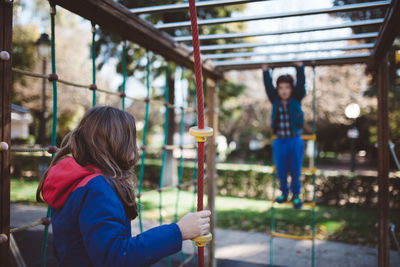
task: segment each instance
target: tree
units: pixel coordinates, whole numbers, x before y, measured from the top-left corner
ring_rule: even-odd
[[[90,34],[85,32],[81,25],[81,19],[76,16],[72,16],[69,12],[63,9],[57,9],[56,37],[56,51],[57,73],[61,79],[72,81],[83,84],[91,84],[91,66],[89,50],[87,46],[90,41]],[[17,12],[15,15],[13,35],[13,67],[38,73],[42,73],[42,60],[38,58],[35,43],[41,33],[39,29],[42,25],[22,23],[21,16],[27,14],[23,12]],[[58,82],[58,124],[57,135],[58,141],[69,131],[76,126],[78,120],[85,110],[91,106],[91,92],[85,89],[70,87]],[[31,128],[31,133],[38,137],[38,123],[41,112],[41,100],[42,80],[13,73],[13,103],[18,104],[30,109],[34,118],[34,122]],[[46,86],[47,99],[46,104],[48,113],[47,120],[50,121],[52,113],[52,87],[50,81]],[[120,101],[119,97],[106,97],[104,94],[98,93],[98,104],[111,104],[118,105]],[[48,15],[48,6],[42,5],[34,6],[35,12],[33,16],[44,14]],[[98,77],[98,86],[101,88],[108,88],[108,82]],[[51,127],[51,123],[47,123],[47,141],[49,142]],[[48,24],[47,18],[43,15],[43,26]],[[50,60],[48,60],[47,75],[50,71]],[[21,4],[21,10],[28,8]],[[70,45],[73,42],[74,46]]]
[[[390,64],[389,67],[389,118],[390,138],[395,144],[400,145],[400,131],[398,127],[400,120],[400,86],[399,73],[400,65],[394,62],[395,55],[395,51],[400,49],[400,40],[396,39],[389,53]],[[337,15],[349,19],[353,21],[378,18],[383,18],[386,12],[386,8],[376,8],[371,10],[341,13]],[[375,98],[377,95],[376,78],[374,75],[373,78],[370,82],[368,90],[364,92],[366,96]],[[356,27],[352,28],[353,32],[358,33],[364,32],[379,31],[379,25],[367,25],[369,26]],[[377,132],[375,120],[367,122],[370,124],[369,129],[371,136],[370,141],[372,146],[377,140]],[[334,5],[352,4],[359,3],[366,3],[362,0],[335,0]],[[376,113],[376,108],[371,110],[371,114]],[[397,152],[400,152],[400,148],[397,148]]]
[[[373,9],[361,10],[357,11],[345,12],[340,12],[332,15],[335,16],[349,19],[353,21],[364,20],[370,19],[383,18],[386,12],[386,8],[375,8]],[[380,25],[369,25],[367,26],[361,26],[353,27],[352,29],[354,33],[362,33],[374,31],[372,32],[378,32],[380,28]],[[336,6],[364,3],[369,1],[361,0],[334,0],[333,4]],[[369,39],[368,42],[374,41],[373,39]]]

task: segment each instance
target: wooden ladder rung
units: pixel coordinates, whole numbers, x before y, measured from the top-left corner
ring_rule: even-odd
[[[303,168],[302,170],[302,174],[306,174],[310,173],[312,174],[316,174],[317,170],[316,168]]]
[[[316,138],[316,134],[313,134],[309,135],[301,135],[302,140],[305,140],[303,141],[309,140],[316,141],[317,137]],[[277,137],[276,135],[272,135],[271,137],[272,141],[276,139]]]
[[[316,141],[317,137],[316,139],[316,134],[312,134],[310,135],[303,135],[301,136],[303,140],[309,140]]]
[[[316,174],[317,170],[316,168],[302,168],[302,174],[306,174],[310,173],[312,174]],[[275,172],[276,172],[276,168],[274,164],[272,167],[272,171]]]
[[[303,207],[309,207],[313,209],[316,207],[316,203],[314,202],[305,202],[304,204],[303,202]],[[289,201],[284,202],[282,203],[278,203],[274,200],[271,202],[274,204],[276,203],[282,205],[282,204],[285,205],[293,205],[293,203]]]
[[[277,237],[281,238],[297,240],[313,240],[316,239],[312,236],[302,236],[292,235],[280,233],[273,231],[271,231],[270,234],[271,238]]]

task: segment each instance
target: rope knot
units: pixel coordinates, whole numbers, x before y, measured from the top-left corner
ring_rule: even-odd
[[[2,233],[1,235],[0,233],[0,244],[5,243],[8,241],[8,236],[7,235]]]
[[[42,225],[47,226],[51,224],[51,220],[49,218],[45,217],[44,217],[42,218],[41,219],[41,223]]]
[[[97,90],[97,85],[95,84],[90,84],[89,89],[93,91]]]
[[[9,147],[8,143],[4,142],[0,142],[0,151],[6,151],[10,148]]]
[[[8,61],[10,58],[10,56],[8,52],[6,51],[1,51],[0,54],[0,59],[6,61]]]
[[[49,146],[48,149],[48,153],[53,154],[55,154],[57,152],[58,148],[55,146]]]
[[[51,73],[53,74],[49,74],[48,79],[50,82],[57,81],[58,81],[58,75],[54,73],[55,74]]]

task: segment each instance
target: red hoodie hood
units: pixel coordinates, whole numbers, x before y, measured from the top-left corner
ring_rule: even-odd
[[[43,186],[42,195],[44,199],[51,207],[55,208],[59,208],[63,207],[69,196],[74,190],[80,187],[84,186],[92,179],[97,176],[101,175],[100,170],[92,166],[83,167],[76,162],[74,158],[68,157],[63,159],[55,165],[51,167],[48,173]]]

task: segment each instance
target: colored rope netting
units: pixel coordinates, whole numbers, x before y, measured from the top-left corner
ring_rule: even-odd
[[[95,61],[96,57],[96,44],[95,40],[96,32],[96,27],[94,23],[92,23],[92,43],[91,48],[92,66],[92,83],[89,87],[89,89],[91,88],[93,92],[92,95],[92,105],[93,107],[96,106],[96,65]]]
[[[40,225],[44,225],[46,226],[51,224],[50,220],[46,217],[41,218],[41,219],[26,225],[10,229],[10,233],[14,233],[29,229]]]
[[[147,138],[148,124],[150,101],[146,102],[145,121],[143,132],[142,144],[142,148],[141,163],[139,176],[138,197],[138,202],[139,222],[139,226],[141,234],[143,232],[142,209],[141,198],[143,182],[145,164],[146,152],[146,147],[147,143],[146,140]],[[146,79],[146,98],[149,99],[150,95],[150,56],[148,51],[147,50]]]
[[[51,21],[51,58],[52,76],[56,76],[56,65],[55,42],[55,21],[56,9],[55,5],[50,3],[50,7],[51,11],[50,13]],[[57,121],[57,82],[55,79],[52,81],[53,91],[53,109],[52,124],[51,145],[56,146]],[[42,247],[41,264],[42,267],[46,267],[46,256],[48,241],[48,235],[49,225],[45,225],[44,232],[44,238]],[[47,211],[46,218],[51,218],[51,208],[52,207],[48,206]],[[54,157],[54,154],[51,156]]]
[[[122,91],[121,95],[122,101],[122,110],[125,111],[125,103],[126,93],[125,95],[126,89],[127,72],[126,59],[126,42],[123,42],[122,53],[122,68],[123,76]]]
[[[165,170],[167,154],[167,150],[164,149],[162,153],[162,164],[159,181],[159,224],[162,225],[163,221],[162,200],[162,192],[161,188],[163,187],[163,182]],[[165,105],[165,112],[164,133],[164,146],[168,145],[167,144],[168,136],[168,123],[169,109],[168,105]],[[168,76],[168,66],[165,66],[165,83],[164,98],[164,102],[167,103],[169,102],[168,93],[169,95]],[[171,262],[169,257],[167,257],[167,263],[169,267],[171,266]]]
[[[51,154],[55,154],[57,152],[58,148],[54,146],[44,147],[19,147],[13,146],[12,148],[11,146],[11,151],[14,152],[47,152]]]
[[[38,148],[20,147],[13,147],[11,150],[15,152],[41,152],[46,151],[50,153],[54,156],[57,150],[56,144],[57,124],[57,91],[58,93],[57,83],[65,84],[70,86],[92,90],[92,106],[96,106],[96,91],[117,96],[122,97],[122,110],[125,110],[125,98],[144,101],[146,105],[145,124],[143,133],[141,162],[139,178],[138,198],[140,231],[143,232],[143,228],[141,200],[144,172],[146,153],[146,140],[148,132],[148,125],[150,102],[159,103],[165,106],[164,142],[162,158],[162,167],[160,175],[159,186],[157,190],[159,193],[159,223],[163,224],[162,203],[162,191],[173,187],[162,187],[163,183],[167,150],[180,149],[181,155],[179,169],[178,193],[176,201],[176,208],[174,220],[177,221],[179,205],[179,194],[182,188],[193,184],[197,184],[198,188],[194,187],[193,192],[194,199],[193,204],[194,208],[196,193],[201,191],[201,196],[198,197],[198,204],[201,198],[201,204],[198,205],[198,210],[202,209],[202,200],[203,184],[199,186],[197,181],[203,181],[204,171],[204,143],[199,143],[199,149],[192,145],[188,146],[183,145],[184,119],[185,111],[193,111],[197,113],[197,106],[201,107],[195,122],[201,121],[200,126],[204,127],[204,115],[202,83],[198,84],[198,79],[196,79],[196,88],[195,97],[197,101],[194,108],[188,107],[179,107],[181,115],[180,133],[181,137],[179,146],[171,145],[167,145],[168,119],[168,109],[178,107],[168,102],[168,67],[165,68],[166,81],[165,88],[164,102],[157,100],[150,100],[150,57],[147,53],[146,82],[147,95],[145,99],[140,99],[126,96],[126,81],[127,77],[126,62],[126,43],[124,43],[122,52],[123,76],[122,93],[97,88],[96,81],[96,65],[95,61],[96,55],[96,29],[95,24],[92,24],[92,41],[91,48],[92,70],[92,84],[88,85],[75,83],[60,79],[56,72],[55,21],[56,7],[50,2],[51,44],[51,75],[38,74],[28,71],[13,68],[14,72],[36,78],[45,78],[52,82],[53,92],[53,108],[52,123],[51,146]],[[48,206],[46,217],[27,225],[12,229],[10,230],[13,232],[21,231],[41,224],[45,226],[43,242],[41,252],[41,266],[46,267],[46,258],[48,242],[48,234],[52,207]],[[195,159],[195,165],[192,181],[182,183],[183,171],[183,149],[191,149],[195,148],[198,152]],[[198,254],[195,253],[186,259],[181,251],[182,255],[182,267]],[[171,266],[170,258],[167,258],[168,265]],[[198,71],[195,77],[199,77]],[[196,95],[202,96],[197,99]],[[196,248],[193,242],[195,252]]]
[[[178,175],[178,186],[162,186],[162,182],[164,178],[165,167],[165,159],[163,155],[162,169],[160,175],[159,187],[157,189],[149,190],[143,193],[143,184],[145,164],[147,148],[148,123],[149,117],[150,102],[146,102],[146,107],[145,116],[141,150],[142,148],[141,161],[139,175],[139,181],[137,199],[138,197],[139,221],[140,232],[143,232],[143,218],[142,214],[143,210],[142,203],[142,196],[147,193],[157,191],[159,192],[159,210],[160,214],[159,221],[161,225],[163,220],[162,209],[162,197],[161,192],[170,189],[177,188],[177,193],[174,218],[175,223],[178,219],[179,203],[179,195],[182,188],[192,185],[197,183],[196,177],[197,171],[196,162],[197,164],[197,152],[196,155],[192,181],[183,182],[183,166],[184,168],[183,148],[190,147],[183,145],[184,123],[185,114],[183,108],[181,108],[180,135],[180,141],[179,146],[170,145],[173,148],[179,148],[181,152]],[[146,83],[147,99],[150,95],[150,55],[147,51],[146,78]],[[196,251],[196,247],[193,242],[194,253],[186,259],[182,251],[181,254],[182,262],[180,266],[183,266],[192,260],[197,255]],[[167,120],[168,114],[165,114],[166,124],[164,127],[164,144],[166,144],[167,137],[166,135],[168,127]],[[192,211],[194,210],[196,193],[197,192],[196,187],[193,187],[193,196],[194,198]],[[167,97],[168,92],[167,83],[167,79],[166,77],[165,94],[165,101],[168,101]],[[163,154],[169,149],[166,149],[167,145],[164,145]],[[195,125],[197,125],[197,117],[195,117]],[[183,102],[186,100],[182,94]],[[164,72],[168,75],[167,68]],[[168,109],[168,105],[165,104],[166,110]],[[192,148],[195,148],[195,146],[189,146]]]
[[[169,103],[167,104],[162,101],[157,99],[143,98],[139,98],[128,96],[118,92],[110,90],[98,88],[96,84],[81,84],[64,80],[57,77],[56,82],[64,84],[70,86],[78,88],[86,89],[111,95],[117,96],[122,98],[123,97],[134,101],[151,102],[155,104],[162,105],[166,105],[170,108],[182,108]],[[43,78],[47,79],[51,81],[55,77],[51,77],[51,75],[44,74],[40,74],[29,71],[16,68],[12,68],[13,72],[35,78]],[[195,111],[193,107],[184,107],[185,112],[193,112]]]

